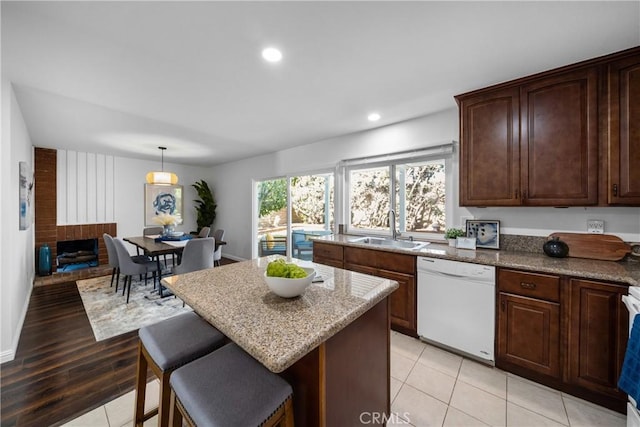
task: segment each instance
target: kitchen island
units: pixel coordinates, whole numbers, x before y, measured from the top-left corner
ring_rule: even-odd
[[[266,264],[280,256],[271,256],[162,279],[164,284],[199,314],[271,371],[279,374],[292,385],[294,392],[295,421],[297,425],[314,426],[359,425],[362,419],[371,420],[372,414],[390,415],[390,396],[389,381],[390,361],[389,296],[399,285],[394,281],[335,268],[324,265],[300,262],[312,266],[325,281],[312,284],[301,297],[289,299],[278,297],[269,290],[263,279]]]

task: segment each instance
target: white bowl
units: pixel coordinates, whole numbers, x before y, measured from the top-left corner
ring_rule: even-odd
[[[180,231],[173,231],[175,232],[171,232],[168,234],[172,237],[180,237],[184,235],[184,232]]]
[[[264,280],[271,291],[277,295],[284,298],[292,298],[301,295],[312,282],[316,274],[314,268],[306,268],[302,268],[307,272],[307,276],[303,278],[295,278],[273,277],[268,276],[264,272]]]

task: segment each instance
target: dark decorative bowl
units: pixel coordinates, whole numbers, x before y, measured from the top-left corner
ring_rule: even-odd
[[[569,246],[564,242],[558,239],[560,237],[553,237],[552,239],[547,241],[543,246],[543,250],[545,254],[551,257],[563,258],[567,256],[569,252]]]

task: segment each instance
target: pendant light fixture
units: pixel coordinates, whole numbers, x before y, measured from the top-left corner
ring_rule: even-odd
[[[178,178],[176,174],[169,172],[164,172],[164,150],[166,150],[166,147],[157,147],[161,150],[162,156],[162,167],[160,172],[151,172],[147,173],[146,178],[147,183],[151,184],[160,185],[174,185],[178,183]]]

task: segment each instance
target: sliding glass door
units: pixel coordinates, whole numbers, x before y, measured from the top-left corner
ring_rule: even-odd
[[[257,256],[280,254],[311,261],[313,248],[311,239],[316,235],[331,234],[334,226],[334,179],[332,173],[321,174],[303,175],[257,182],[256,192],[257,198]]]
[[[331,234],[334,226],[334,189],[333,174],[319,174],[315,175],[295,176],[290,179],[291,199],[291,251],[291,256],[297,258],[308,260],[312,260],[312,237],[319,235]]]

